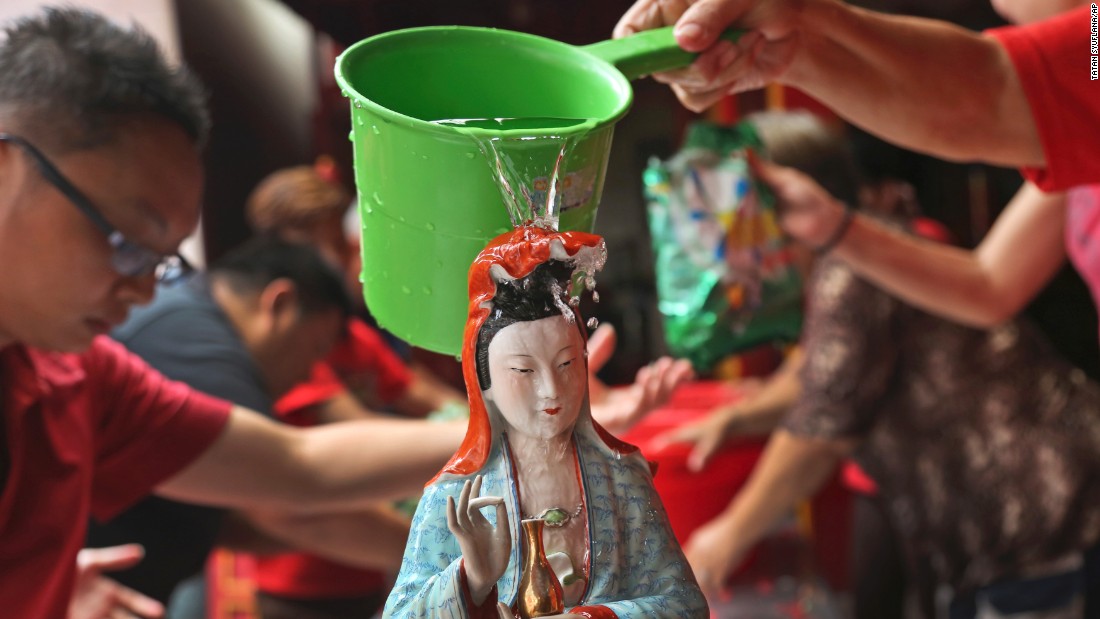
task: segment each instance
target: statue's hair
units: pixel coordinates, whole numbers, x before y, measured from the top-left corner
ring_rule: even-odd
[[[518,322],[532,321],[563,314],[563,307],[568,307],[568,297],[571,284],[572,267],[563,261],[551,260],[539,265],[528,275],[519,279],[501,281],[497,283],[490,313],[479,331],[476,352],[476,362],[479,385],[483,391],[491,386],[488,359],[489,344],[502,329]]]

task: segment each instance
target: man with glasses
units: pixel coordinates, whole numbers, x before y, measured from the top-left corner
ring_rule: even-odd
[[[92,569],[77,582],[76,559],[89,513],[105,520],[151,492],[177,499],[242,509],[297,510],[354,507],[417,489],[453,451],[463,429],[442,424],[372,421],[299,431],[267,420],[256,413],[204,395],[162,377],[103,335],[126,318],[130,307],[150,301],[157,277],[183,266],[176,249],[198,222],[203,176],[199,150],[208,122],[201,88],[185,69],[168,67],[150,37],[138,31],[122,29],[88,11],[51,10],[8,26],[0,47],[0,265],[0,457],[0,605],[3,615],[28,619],[67,617],[71,592],[98,593],[109,602],[88,616],[115,616],[111,603],[146,616],[158,612],[104,586]]]

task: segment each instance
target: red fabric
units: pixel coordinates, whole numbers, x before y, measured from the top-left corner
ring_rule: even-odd
[[[308,419],[299,422],[293,418],[294,414],[304,414],[312,408],[330,399],[345,388],[355,391],[359,389],[369,389],[385,402],[390,403],[406,393],[412,380],[412,374],[402,360],[392,351],[378,332],[358,318],[350,318],[346,326],[346,335],[334,348],[325,360],[315,365],[309,381],[291,390],[276,403],[275,412],[284,420],[297,425],[315,425],[316,419]]]
[[[845,486],[855,492],[862,495],[873,496],[877,495],[877,485],[854,461],[846,461],[843,466],[842,471],[841,478]]]
[[[256,581],[258,590],[277,596],[296,599],[311,599],[342,598],[368,595],[381,589],[387,585],[388,579],[385,574],[375,571],[355,568],[332,562],[316,556],[303,553],[288,553],[264,557],[256,557]]]
[[[942,223],[933,219],[925,217],[916,217],[910,223],[913,233],[924,238],[946,244],[955,244],[954,237],[950,230]]]
[[[1090,6],[1083,5],[1079,8],[1040,22],[1023,26],[998,28],[987,32],[1001,43],[1010,56],[1026,95],[1038,130],[1046,162],[1045,168],[1026,168],[1021,170],[1025,177],[1045,191],[1060,191],[1078,185],[1100,182],[1100,159],[1096,151],[1100,138],[1100,82],[1090,80]]]
[[[460,562],[459,571],[459,581],[464,602],[470,619],[499,619],[497,601],[499,597],[498,587],[495,583],[480,606],[474,606],[471,599],[466,571],[464,567],[464,562]]]
[[[675,444],[656,451],[652,442],[657,436],[689,422],[701,419],[717,405],[735,401],[742,396],[735,387],[721,381],[697,381],[680,387],[665,406],[651,413],[622,438],[637,445],[645,456],[659,467],[653,482],[668,514],[670,524],[678,541],[683,545],[695,530],[721,513],[747,481],[766,444],[766,437],[740,438],[729,441],[716,453],[703,471],[696,473],[689,470],[686,462],[691,448],[685,444]],[[846,589],[847,577],[851,493],[840,484],[837,475],[812,500],[813,529],[821,533],[813,538],[814,553],[827,579],[834,588]],[[737,574],[742,574],[753,565],[757,553],[752,551]]]
[[[278,401],[275,406],[276,414],[285,422],[299,426],[317,425],[316,407],[346,388],[353,390],[360,387],[371,390],[385,401],[392,401],[405,393],[412,378],[411,373],[398,356],[390,349],[377,331],[361,320],[353,318],[347,322],[346,335],[324,362],[314,365],[310,381],[295,388]],[[318,599],[367,595],[385,586],[389,579],[380,572],[351,567],[306,553],[286,553],[256,559],[258,588],[265,593],[295,599]]]
[[[590,619],[618,619],[618,615],[614,611],[602,606],[580,606],[569,610],[570,613],[581,615]]]
[[[83,544],[88,514],[104,521],[151,492],[156,485],[189,464],[213,442],[226,423],[231,405],[164,378],[111,339],[100,337],[82,354],[49,353],[14,345],[0,351],[2,410],[10,461],[9,475],[0,500],[0,603],[4,615],[24,619],[65,619],[74,583],[76,554]]]

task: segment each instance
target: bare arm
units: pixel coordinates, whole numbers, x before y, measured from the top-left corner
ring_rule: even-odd
[[[906,302],[948,319],[978,327],[994,326],[1018,313],[1046,284],[1065,262],[1064,238],[1066,194],[1046,194],[1026,183],[1006,208],[977,249],[970,251],[929,241],[886,226],[870,218],[857,215],[835,251],[860,276]],[[762,163],[757,166],[762,178],[772,186],[782,206],[782,225],[789,234],[816,247],[839,225],[843,207],[803,173]]]
[[[237,513],[238,526],[228,528],[231,533],[253,529],[260,535],[243,537],[247,540],[267,538],[277,543],[248,549],[259,553],[282,552],[289,550],[304,550],[347,565],[390,572],[399,570],[409,530],[409,520],[389,507],[378,506],[367,510],[327,514],[289,514],[274,512]],[[223,541],[240,541],[242,537],[236,536]]]
[[[774,435],[744,488],[724,512],[694,533],[685,546],[685,553],[704,592],[708,594],[717,593],[725,579],[739,564],[748,550],[766,535],[779,518],[816,492],[829,477],[839,459],[851,452],[850,442],[800,438],[780,429]]]
[[[701,471],[726,440],[732,437],[770,434],[779,423],[788,408],[796,402],[802,388],[798,375],[804,358],[801,350],[795,350],[755,394],[746,397],[742,400],[715,408],[708,416],[700,421],[682,426],[657,438],[655,444],[658,449],[677,443],[689,443],[694,444],[686,462],[690,471]]]
[[[393,404],[394,410],[405,415],[422,417],[442,409],[448,405],[458,403],[467,404],[464,394],[451,387],[433,375],[426,369],[415,365],[410,368],[412,377],[408,390],[399,397]]]
[[[789,407],[796,402],[801,391],[798,375],[801,369],[804,356],[800,349],[795,349],[769,379],[764,384],[761,389],[755,396],[744,401],[729,405],[714,412],[727,421],[731,433],[740,434],[766,434],[771,432],[778,424]]]
[[[213,445],[188,467],[158,488],[159,493],[172,499],[237,508],[305,512],[366,507],[377,501],[415,494],[438,471],[457,447],[465,431],[465,422],[455,423],[397,420],[369,420],[298,429],[273,422],[250,410],[235,407],[225,429]]]
[[[755,89],[776,81],[794,86],[816,97],[850,121],[899,145],[953,159],[981,160],[1010,166],[1042,166],[1045,160],[1028,103],[1007,53],[995,40],[940,21],[888,15],[861,9],[833,0],[638,0],[616,27],[615,36],[675,23],[678,42],[685,50],[703,52],[691,68],[654,76],[670,84],[684,105],[699,112],[731,92]],[[751,30],[735,44],[714,41],[730,25]]]
[[[900,145],[949,159],[978,160],[1006,166],[1043,166],[1045,159],[1027,100],[1007,52],[996,40],[941,21],[883,14],[828,0],[808,2],[800,20],[800,33],[804,44],[781,81],[811,94],[855,124]]]
[[[324,424],[371,419],[383,418],[384,416],[377,412],[372,410],[348,391],[343,390],[328,400],[318,405],[318,424]]]
[[[838,252],[860,275],[909,303],[952,320],[980,327],[993,326],[1013,317],[1040,291],[1064,263],[1065,194],[1043,194],[1029,183],[1017,194],[979,246],[972,252],[901,234],[866,219],[857,220]]]

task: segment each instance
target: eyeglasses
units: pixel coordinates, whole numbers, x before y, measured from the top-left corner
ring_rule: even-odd
[[[116,272],[126,277],[143,277],[153,273],[160,282],[176,280],[194,269],[180,253],[162,254],[126,238],[119,230],[109,223],[89,199],[68,180],[44,154],[24,138],[9,133],[0,133],[0,140],[17,145],[34,161],[42,177],[59,191],[103,233],[112,249],[111,264]]]

